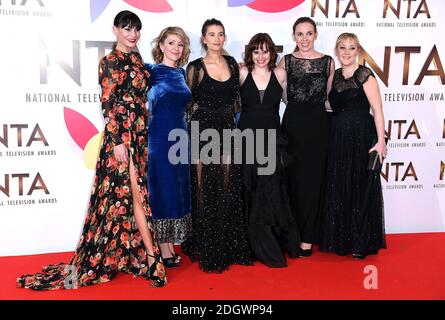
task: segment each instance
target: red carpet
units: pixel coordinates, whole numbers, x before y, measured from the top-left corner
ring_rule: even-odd
[[[161,289],[151,288],[146,280],[121,273],[109,283],[88,287],[83,287],[77,290],[62,290],[42,292],[16,288],[15,279],[22,274],[37,272],[44,265],[69,260],[72,253],[64,253],[0,258],[0,299],[137,299],[177,299],[181,300],[198,299],[238,300],[245,299],[385,299],[445,299],[445,233],[424,233],[422,234],[395,234],[387,236],[388,249],[375,256],[370,256],[364,260],[354,260],[350,257],[341,257],[316,251],[311,258],[288,259],[288,268],[280,269],[270,269],[259,263],[251,267],[233,266],[227,271],[221,274],[210,274],[200,271],[196,263],[191,263],[185,256],[181,267],[168,270],[169,285]],[[366,276],[363,269],[368,265],[376,266],[378,273],[378,289],[369,290],[365,289],[363,283]]]

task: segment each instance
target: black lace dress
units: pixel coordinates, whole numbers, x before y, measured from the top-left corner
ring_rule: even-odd
[[[286,176],[284,170],[287,160],[284,150],[286,142],[280,131],[279,107],[283,90],[273,71],[267,86],[265,90],[259,91],[250,72],[240,89],[242,105],[239,126],[241,130],[251,129],[255,130],[262,129],[264,133],[264,155],[270,162],[265,164],[260,164],[255,160],[253,164],[246,161],[246,154],[243,160],[243,178],[245,186],[246,204],[246,213],[248,221],[248,233],[250,245],[255,256],[258,260],[270,267],[283,267],[287,265],[284,252],[288,252],[291,257],[298,257],[300,240],[295,215],[291,208],[287,190]],[[257,170],[272,166],[270,157],[275,157],[275,165],[271,174],[263,174]],[[259,141],[258,131],[254,131],[256,141],[251,146],[250,154],[256,155]],[[272,141],[268,140],[274,137],[269,135],[267,130],[274,130],[276,138]],[[276,150],[267,150],[271,143],[275,146]],[[244,152],[248,151],[243,147]],[[275,151],[275,155],[270,154]]]
[[[217,81],[209,76],[201,58],[190,63],[187,69],[188,82],[192,89],[192,102],[188,114],[191,143],[191,167],[192,229],[192,236],[183,244],[182,251],[195,261],[199,261],[200,267],[203,271],[212,272],[222,272],[233,264],[239,264],[248,265],[252,263],[252,257],[247,238],[247,229],[243,207],[241,166],[233,163],[233,154],[229,157],[223,156],[223,129],[235,129],[234,114],[234,109],[239,93],[239,72],[237,63],[232,57],[224,56],[231,71],[231,77],[226,81]],[[212,129],[216,131],[220,139],[213,150],[204,153],[212,156],[213,163],[206,164],[203,159],[197,160],[195,147],[199,146],[199,153],[213,142],[216,137],[212,137],[207,141],[201,141],[194,130],[199,124],[199,135],[206,129]]]
[[[321,219],[321,227],[319,243],[319,249],[323,251],[334,252],[340,255],[353,254],[366,254],[377,253],[379,249],[386,248],[384,226],[383,201],[380,177],[378,172],[367,170],[367,165],[369,157],[368,151],[376,143],[376,130],[373,117],[369,114],[370,106],[362,85],[373,75],[371,70],[363,66],[359,66],[352,77],[347,79],[343,77],[341,69],[336,70],[333,82],[333,87],[329,95],[330,104],[334,112],[333,116],[327,167],[327,186],[324,209]]]
[[[301,241],[307,243],[316,243],[318,236],[319,223],[325,176],[325,168],[329,136],[330,114],[326,111],[325,104],[327,97],[327,86],[332,58],[326,55],[316,59],[308,59],[296,58],[293,54],[289,54],[284,57],[287,74],[287,93],[288,103],[283,117],[282,126],[283,132],[288,139],[288,146],[287,150],[294,160],[287,170],[287,174],[289,186],[289,195],[294,209],[297,215],[297,220],[300,230]]]

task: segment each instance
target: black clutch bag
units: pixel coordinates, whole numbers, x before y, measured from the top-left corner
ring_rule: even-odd
[[[367,167],[368,170],[380,172],[382,167],[382,162],[380,162],[377,151],[374,151],[370,153]],[[373,147],[377,142],[377,140],[375,138],[372,145]],[[385,142],[387,145],[388,140],[387,136],[386,138],[385,136]]]

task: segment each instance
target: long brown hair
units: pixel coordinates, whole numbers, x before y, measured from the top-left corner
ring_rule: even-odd
[[[269,71],[272,71],[276,67],[276,63],[278,56],[275,45],[269,34],[265,33],[256,33],[250,40],[246,48],[244,57],[244,61],[246,66],[251,73],[254,67],[254,63],[252,57],[253,51],[258,49],[262,51],[263,44],[270,53],[270,60],[268,64]]]
[[[203,42],[203,40],[207,32],[208,27],[213,25],[220,26],[223,28],[223,31],[225,39],[227,39],[225,31],[225,28],[222,22],[221,21],[214,18],[210,18],[212,19],[207,19],[204,23],[201,29],[201,36],[202,34],[200,41],[202,47],[206,52],[208,49],[207,45]],[[223,55],[229,55],[227,51],[223,48],[221,49]]]

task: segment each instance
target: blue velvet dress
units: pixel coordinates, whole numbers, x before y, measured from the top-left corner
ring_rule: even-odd
[[[145,66],[151,75],[150,80],[151,89],[148,94],[149,102],[148,107],[151,114],[148,127],[148,180],[149,200],[158,239],[160,243],[168,242],[181,243],[191,235],[192,222],[191,217],[189,154],[189,146],[187,126],[184,116],[186,106],[191,98],[191,93],[185,82],[185,71],[181,68],[175,68],[160,64],[146,64]],[[172,129],[183,129],[181,140],[186,145],[179,151],[187,154],[174,153],[187,160],[173,165],[169,160],[169,149],[179,141],[169,141],[168,136]]]

